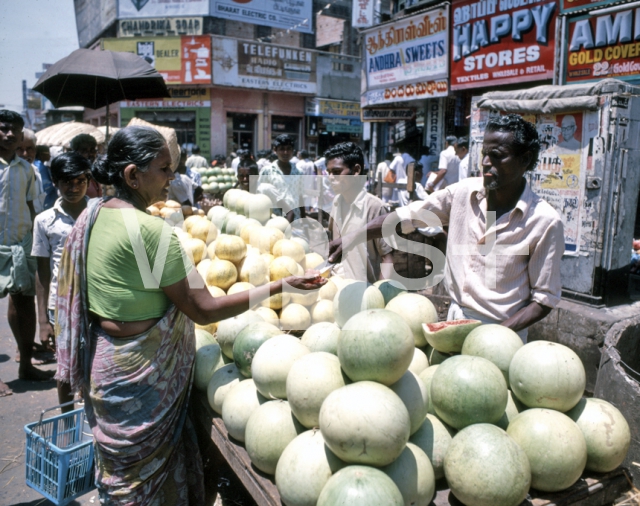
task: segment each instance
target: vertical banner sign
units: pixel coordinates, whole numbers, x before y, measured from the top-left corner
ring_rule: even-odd
[[[374,23],[374,7],[375,3],[374,0],[353,0],[352,13],[352,27],[371,27]]]
[[[451,89],[464,89],[549,79],[553,78],[555,54],[555,35],[556,19],[559,11],[558,0],[544,0],[535,2],[527,0],[454,0],[452,6]]]
[[[447,83],[448,69],[448,5],[398,21],[382,25],[364,32],[365,55],[364,59],[366,92],[361,96],[361,105],[366,106],[401,101],[431,98],[435,96],[446,96],[448,89]]]
[[[640,72],[640,7],[608,14],[579,16],[568,20],[568,40],[566,46],[566,68],[564,74],[564,83],[573,83],[589,81],[595,81],[605,78],[614,78],[624,80],[638,80]]]

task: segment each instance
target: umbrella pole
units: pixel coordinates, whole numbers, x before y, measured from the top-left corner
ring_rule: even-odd
[[[105,142],[108,146],[109,138],[109,125],[110,121],[109,114],[109,104],[107,101],[106,108],[106,125]]]

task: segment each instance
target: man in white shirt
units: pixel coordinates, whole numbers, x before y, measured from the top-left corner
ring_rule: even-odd
[[[421,183],[424,187],[426,185],[426,181],[428,177],[437,162],[437,157],[432,154],[430,148],[427,146],[422,146],[420,153],[420,158],[418,161],[422,164],[423,170],[423,178]],[[432,163],[434,166],[432,168]]]
[[[407,206],[410,202],[418,200],[422,201],[427,198],[427,194],[424,188],[420,182],[422,179],[423,171],[423,167],[420,162],[416,162],[414,168],[414,175],[415,187],[414,192],[411,193],[406,190],[399,190],[399,198],[400,206]]]
[[[459,167],[459,181],[469,177],[469,142],[468,137],[462,137],[458,139],[456,147],[456,154],[460,160]]]
[[[445,149],[440,154],[437,177],[431,184],[428,184],[426,190],[429,192],[433,192],[436,185],[443,179],[445,180],[444,187],[457,182],[458,180],[459,159],[456,154],[455,147],[458,139],[454,136],[446,136]]]

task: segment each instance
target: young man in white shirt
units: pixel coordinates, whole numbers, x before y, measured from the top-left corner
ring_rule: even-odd
[[[459,167],[459,181],[469,177],[469,142],[468,137],[462,137],[458,139],[456,147],[456,154],[460,160]]]
[[[399,196],[400,206],[407,206],[410,202],[418,200],[423,200],[427,198],[427,194],[424,188],[420,182],[422,179],[423,171],[423,167],[420,162],[416,162],[414,168],[414,175],[415,187],[413,195],[406,190],[399,190]]]
[[[454,136],[447,136],[445,142],[445,149],[441,152],[438,167],[437,177],[431,184],[427,184],[426,192],[433,192],[440,181],[444,179],[445,182],[442,186],[443,188],[449,185],[456,183],[458,180],[459,159],[456,154],[455,147],[458,139]]]

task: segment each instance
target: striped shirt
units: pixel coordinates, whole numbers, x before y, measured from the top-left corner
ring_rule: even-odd
[[[0,220],[1,224],[0,231],[0,245],[9,246],[21,243],[25,236],[31,233],[32,227],[31,214],[27,202],[34,202],[38,196],[36,178],[34,170],[30,163],[15,155],[9,163],[0,157]]]
[[[396,210],[399,219],[419,221],[419,210],[425,209],[434,213],[449,229],[446,259],[445,280],[452,300],[464,309],[468,308],[488,318],[502,322],[533,301],[551,308],[557,305],[561,296],[560,264],[564,249],[564,233],[560,216],[548,203],[535,194],[527,184],[514,209],[495,220],[488,219],[486,195],[481,178],[469,178],[432,194],[423,202],[418,201]],[[404,233],[412,231],[413,227],[409,221],[404,221],[401,226]]]

